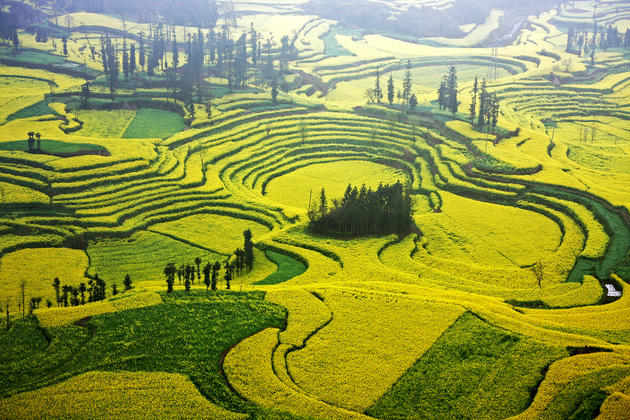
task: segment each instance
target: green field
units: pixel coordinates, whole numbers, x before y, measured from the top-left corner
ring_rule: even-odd
[[[264,328],[281,325],[284,315],[283,308],[264,302],[262,293],[228,294],[224,293],[208,295],[202,291],[190,295],[180,294],[166,298],[164,303],[145,308],[98,316],[91,320],[89,327],[67,326],[51,330],[54,347],[47,350],[46,338],[33,322],[20,323],[9,333],[3,332],[1,338],[3,353],[3,375],[6,379],[0,392],[5,396],[38,388],[44,385],[53,384],[68,377],[68,373],[97,369],[102,369],[113,372],[123,371],[166,371],[182,373],[190,377],[204,397],[230,410],[254,410],[252,406],[230,393],[218,370],[221,354],[242,339]],[[71,364],[55,372],[55,358],[73,356]],[[103,365],[102,360],[120,351],[122,345],[126,349],[125,353]],[[162,328],[165,317],[179,327],[175,329]],[[18,354],[13,352],[19,347],[22,351]],[[90,329],[98,332],[91,337]]]
[[[66,142],[54,140],[42,139],[41,142],[41,153],[59,156],[66,156],[86,154],[98,154],[107,153],[106,149],[100,145],[85,143]],[[21,140],[17,141],[0,142],[0,150],[11,151],[28,151],[28,144],[27,140]]]
[[[622,1],[574,2],[390,1],[236,1],[226,4],[175,1],[31,2],[7,1],[0,11],[3,41],[0,55],[0,419],[75,418],[358,419],[446,418],[479,419],[626,419],[630,411],[630,59],[630,5]],[[29,150],[27,136],[41,135],[41,149]]]
[[[184,129],[184,122],[180,116],[172,112],[155,109],[147,109],[143,108],[138,110],[135,116],[122,135],[122,138],[167,138]]]
[[[267,251],[265,254],[273,263],[277,265],[277,269],[274,273],[260,281],[254,283],[257,285],[268,285],[281,283],[298,276],[306,271],[304,264],[289,256],[272,251]]]

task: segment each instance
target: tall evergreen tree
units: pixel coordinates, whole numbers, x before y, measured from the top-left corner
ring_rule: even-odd
[[[446,76],[444,76],[441,81],[440,85],[438,89],[438,103],[440,110],[447,108],[447,97],[448,99],[447,90],[447,85]]]
[[[104,73],[109,74],[107,45],[105,37],[101,37],[101,57],[103,65],[103,69]]]
[[[320,196],[319,213],[320,217],[322,217],[326,215],[327,211],[327,199],[326,195],[325,190],[323,187],[321,190]]]
[[[480,97],[479,95],[480,100],[477,127],[483,128],[486,124],[486,118],[488,106],[489,96],[488,98],[487,84],[485,78],[482,81],[480,91]]]
[[[402,99],[404,105],[408,105],[408,102],[411,95],[412,89],[411,66],[410,60],[407,61],[405,77],[403,81]]]
[[[194,260],[194,262],[197,268],[197,279],[200,280],[201,278],[201,268],[200,270],[201,259],[200,257],[196,257]]]
[[[129,60],[129,71],[132,77],[133,77],[137,68],[136,61],[136,49],[135,44],[132,43],[130,47]]]
[[[211,284],[211,274],[212,266],[210,262],[209,262],[204,265],[203,271],[204,277],[203,283],[204,283],[206,287],[207,292]]]
[[[14,48],[14,52],[17,53],[19,46],[19,41],[18,32],[16,27],[14,27],[12,35],[12,41]],[[65,54],[66,56],[68,55],[66,54]]]
[[[377,68],[376,73],[376,78],[374,92],[374,97],[377,103],[380,104],[383,97],[383,93],[380,82],[380,70],[381,69]]]
[[[252,63],[253,66],[256,67],[258,60],[258,35],[256,31],[255,32],[254,24],[255,23],[251,22],[250,31],[249,36],[250,34],[250,38],[249,40],[251,53]]]
[[[280,70],[281,74],[288,72],[289,55],[290,51],[289,41],[289,37],[286,35],[281,38],[280,62]]]
[[[449,67],[447,81],[447,86],[448,98],[447,107],[453,114],[457,112],[458,108],[458,96],[457,98],[458,90],[458,86],[456,70],[455,66],[451,65]]]
[[[224,278],[226,282],[226,289],[230,290],[231,286],[231,282],[233,273],[232,274],[233,267],[228,258],[225,262],[225,267],[224,265],[225,271]]]
[[[567,45],[565,51],[568,52],[572,52],[574,47],[575,37],[575,30],[573,25],[570,25],[568,30],[567,39]]]
[[[212,268],[211,279],[211,290],[215,291],[217,289],[217,285],[219,277],[219,272],[221,268],[221,264],[217,261],[213,264]]]
[[[130,72],[129,67],[129,57],[126,45],[126,41],[123,44],[123,54],[122,63],[123,73],[126,81],[127,79],[128,81]]]
[[[266,59],[265,63],[263,67],[263,78],[271,82],[275,74],[273,60],[272,49],[271,38],[267,38],[265,45],[265,55]]]
[[[68,53],[68,44],[67,46],[68,40],[66,36],[62,37],[62,48],[65,61],[66,59],[67,61]]]
[[[471,100],[471,104],[469,109],[471,122],[475,123],[474,122],[476,117],[476,110],[478,90],[478,79],[476,75],[472,90]]]
[[[390,75],[390,78],[388,79],[387,88],[387,95],[388,101],[390,106],[392,106],[394,100],[395,90],[394,86],[393,75]]]
[[[494,94],[493,92],[491,102],[491,108],[490,123],[492,126],[495,130],[498,122],[499,112],[500,107],[499,100],[495,92]]]
[[[131,290],[132,288],[132,282],[131,278],[129,274],[126,274],[123,282],[124,290],[125,291]]]
[[[179,54],[177,42],[176,37],[177,36],[173,35],[172,46],[172,65],[176,70],[179,66]]]
[[[412,111],[415,111],[416,107],[418,104],[417,98],[415,94],[412,94],[409,100],[409,106]]]
[[[214,64],[216,57],[216,33],[212,30],[211,30],[208,35],[208,46],[210,62]]]
[[[169,263],[165,266],[164,270],[164,274],[166,279],[167,287],[167,293],[171,293],[173,290],[174,281],[175,277],[176,269],[174,263]]]
[[[144,40],[141,34],[139,43],[140,42],[138,59],[138,63],[143,72],[144,71],[146,63],[146,53],[144,44]]]
[[[593,32],[592,42],[591,47],[591,65],[595,65],[595,61],[596,43],[598,31],[598,26],[596,21],[594,21]]]
[[[254,245],[252,239],[252,231],[248,229],[243,232],[244,240],[244,263],[248,270],[251,271],[253,267],[254,261]]]

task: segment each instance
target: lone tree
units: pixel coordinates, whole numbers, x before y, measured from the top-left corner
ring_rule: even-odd
[[[412,111],[415,111],[416,108],[418,103],[417,98],[415,94],[412,94],[410,98],[409,99],[409,106]]]
[[[395,91],[393,77],[391,74],[389,80],[388,78],[387,89],[387,95],[388,101],[390,106],[392,106],[394,99],[395,95]]]
[[[252,271],[254,260],[254,255],[253,248],[254,250],[254,245],[252,241],[252,235],[251,230],[248,229],[243,232],[244,240],[244,263],[248,271]]]
[[[407,61],[405,77],[403,83],[402,97],[404,105],[408,105],[411,96],[412,90],[411,66],[410,60]]]
[[[164,274],[166,278],[167,288],[167,293],[171,293],[173,291],[173,287],[176,270],[175,265],[174,263],[169,263],[165,266],[164,270]]]
[[[478,79],[476,75],[471,95],[471,104],[469,109],[471,122],[474,124],[474,121],[476,117],[476,106],[477,102],[478,86]]]
[[[64,60],[66,60],[67,62],[68,52],[67,37],[63,37],[62,39],[63,49]]]
[[[131,278],[129,274],[126,274],[123,284],[125,292],[132,289],[132,282]]]
[[[320,194],[319,214],[321,218],[322,217],[326,215],[327,211],[327,199],[326,195],[325,190],[323,187]]]
[[[448,96],[447,107],[451,113],[455,114],[458,109],[458,100],[457,96],[458,90],[458,86],[456,70],[455,66],[451,65],[449,67],[447,81],[447,88]]]

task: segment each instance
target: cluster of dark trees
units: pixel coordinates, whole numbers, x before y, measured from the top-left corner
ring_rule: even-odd
[[[126,81],[133,79],[138,70],[145,71],[149,78],[153,78],[158,70],[164,74],[168,84],[167,89],[172,91],[173,98],[183,101],[190,112],[194,114],[193,102],[200,103],[202,97],[206,96],[210,101],[210,93],[203,94],[201,84],[204,74],[204,65],[208,65],[207,70],[213,75],[227,79],[230,90],[246,88],[252,74],[259,74],[264,82],[271,86],[274,104],[277,100],[278,86],[278,77],[287,72],[290,59],[295,57],[296,51],[293,40],[286,36],[282,37],[280,49],[274,49],[271,39],[267,39],[263,46],[261,34],[252,25],[248,33],[244,33],[237,39],[233,39],[233,27],[226,23],[217,32],[213,29],[204,31],[199,27],[196,32],[184,33],[185,40],[178,40],[175,26],[159,23],[150,25],[148,34],[139,33],[138,48],[133,42],[127,47],[127,40],[123,39],[122,46],[114,44],[107,34],[101,38],[101,60],[113,95],[121,70]],[[275,67],[275,60],[279,61],[279,71]],[[205,107],[209,110],[209,104]]]
[[[319,203],[309,210],[308,214],[310,219],[309,231],[313,233],[337,236],[355,236],[376,234],[407,233],[412,225],[412,206],[410,192],[398,182],[392,185],[380,185],[375,191],[363,185],[360,189],[349,184],[341,201],[333,199],[331,208],[329,209],[325,191],[322,187]]]
[[[48,42],[48,33],[45,29],[41,28],[36,28],[35,33],[35,38],[36,42],[44,43]]]
[[[87,284],[83,282],[76,286],[65,284],[62,285],[59,278],[55,278],[52,285],[55,291],[55,299],[58,307],[64,307],[84,305],[89,302],[103,301],[106,297],[106,282],[96,274]],[[22,309],[22,317],[26,318],[26,281],[23,280],[20,284],[20,293],[18,296],[18,309]],[[29,303],[29,315],[32,315],[34,310],[39,308],[43,299],[44,298],[35,296],[30,298]],[[10,309],[9,298],[5,300],[6,317],[6,325],[7,331],[10,327]],[[128,273],[123,282],[125,292],[133,288],[131,278]],[[118,290],[116,284],[112,284],[112,296],[118,295]],[[48,298],[45,305],[49,308],[53,306],[53,302]]]
[[[412,91],[411,63],[408,59],[406,66],[406,72],[403,81],[402,90],[396,91],[392,74],[389,78],[386,87],[387,101],[391,107],[397,98],[398,101],[403,107],[415,110],[418,103],[416,95]],[[380,104],[384,97],[384,91],[381,86],[380,69],[377,68],[374,88],[367,89],[366,94],[369,102]]]
[[[17,30],[18,28],[16,24],[12,19],[11,15],[7,13],[0,11],[0,39],[2,39],[2,44],[6,46],[7,45],[12,45],[17,53],[19,46],[19,39]]]
[[[63,307],[83,305],[87,303],[101,301],[106,298],[106,282],[96,274],[95,276],[88,281],[87,285],[83,282],[77,286],[67,285],[62,285],[58,277],[54,279],[52,286],[55,290],[56,300],[57,306],[63,306]],[[131,278],[129,274],[124,277],[123,285],[124,289],[123,292],[133,289]],[[112,284],[112,296],[116,296],[119,292],[116,284]],[[52,302],[48,301],[46,306],[51,307]]]
[[[27,144],[29,153],[40,152],[41,152],[41,133],[31,131],[27,133],[28,137]]]
[[[206,287],[206,290],[217,290],[221,267],[224,269],[224,279],[226,283],[226,289],[231,289],[231,282],[237,277],[252,270],[254,262],[254,247],[251,231],[248,229],[243,232],[244,242],[243,249],[239,248],[222,263],[218,261],[212,262],[208,262],[201,268],[202,259],[198,257],[194,259],[194,264],[181,264],[178,269],[175,264],[171,262],[166,265],[163,271],[167,285],[167,293],[172,293],[175,281],[175,277],[178,277],[180,286],[183,282],[186,291],[190,292],[191,287],[195,284],[195,279],[200,282],[203,273],[203,283]]]
[[[496,94],[488,92],[485,77],[482,81],[480,87],[476,76],[473,87],[470,109],[470,117],[471,121],[477,128],[482,129],[496,128],[500,109],[500,102]]]
[[[441,83],[438,89],[438,104],[441,109],[449,109],[453,114],[457,112],[459,104],[457,94],[458,96],[458,82],[456,69],[454,65],[449,65],[447,74],[443,76]]]
[[[630,48],[630,28],[623,35],[615,26],[609,25],[604,28],[599,28],[595,22],[591,29],[584,25],[569,25],[566,52],[577,54],[579,57],[589,55],[593,56],[597,48],[605,51],[609,48],[619,47]]]

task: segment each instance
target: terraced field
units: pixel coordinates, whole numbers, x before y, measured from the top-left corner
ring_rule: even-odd
[[[45,7],[43,24],[69,34],[69,55],[21,28],[19,54],[0,49],[0,283],[0,301],[8,326],[0,335],[0,418],[100,418],[109,406],[111,417],[194,418],[596,418],[627,418],[630,369],[630,55],[621,45],[583,58],[565,51],[567,27],[592,21],[592,1],[525,17],[511,45],[501,47],[496,61],[479,45],[499,26],[496,12],[464,38],[414,42],[343,27],[340,22],[301,12],[299,2],[233,2],[239,19],[221,10],[234,39],[255,27],[274,47],[250,67],[244,90],[227,82],[217,63],[206,57],[189,105],[158,65],[152,77],[139,69],[135,82],[121,80],[115,96],[108,92],[108,78],[88,47],[107,32],[117,44],[140,46],[140,35],[156,30],[149,22],[67,9],[60,26]],[[338,205],[349,184],[373,188],[402,181],[411,198],[414,224],[407,233],[352,238],[314,235],[309,230],[309,209],[318,206],[324,188],[330,209]],[[472,126],[468,114],[473,79],[485,77],[494,61],[498,76],[487,83],[501,104],[496,133]],[[365,90],[373,86],[378,69],[383,90],[390,75],[400,90],[408,59],[417,107],[366,103]],[[67,307],[58,302],[52,279],[73,287],[94,282],[97,276],[107,282],[106,300]],[[265,59],[284,60],[280,39],[285,33],[293,47],[277,98],[273,98],[263,76]],[[457,67],[459,113],[438,109],[437,86],[451,63]],[[253,269],[230,279],[225,269],[249,229],[255,245]],[[608,0],[596,8],[598,22],[622,28],[629,12],[626,2]],[[190,291],[181,271],[174,275],[174,293],[166,293],[165,266],[193,267]],[[181,61],[185,55],[187,34],[197,34],[197,27],[177,25],[168,28],[180,41]],[[403,11],[412,4],[445,9],[451,2],[393,1],[392,10]],[[220,263],[215,291],[203,282],[205,264]],[[82,84],[92,83],[91,106],[81,106]],[[29,151],[27,132],[41,133],[41,146]],[[129,274],[133,290],[121,292]],[[29,300],[40,297],[41,303],[29,309]]]

